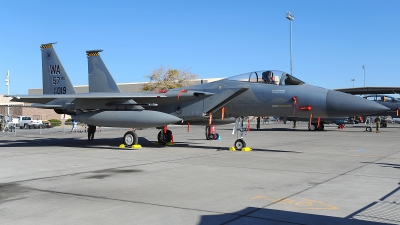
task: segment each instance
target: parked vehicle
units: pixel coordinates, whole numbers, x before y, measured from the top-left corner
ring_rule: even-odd
[[[29,116],[20,116],[16,118],[18,118],[18,122],[20,129],[42,128],[43,124],[42,120],[34,120]]]
[[[394,123],[400,123],[400,118],[394,118],[396,117],[392,118],[391,122]]]

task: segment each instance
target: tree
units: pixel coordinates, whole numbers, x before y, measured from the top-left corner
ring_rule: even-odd
[[[178,70],[169,68],[161,67],[152,71],[151,75],[148,75],[145,77],[150,79],[150,82],[143,85],[142,90],[143,91],[165,90],[170,89],[193,85],[194,80],[199,76],[197,74],[193,74],[188,70]]]

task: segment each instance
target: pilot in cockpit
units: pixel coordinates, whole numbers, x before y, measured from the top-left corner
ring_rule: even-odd
[[[266,71],[262,73],[262,78],[265,83],[270,84],[275,84],[274,80],[273,73],[272,71]]]

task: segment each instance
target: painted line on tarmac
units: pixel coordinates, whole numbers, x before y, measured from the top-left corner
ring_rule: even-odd
[[[313,200],[307,198],[303,198],[300,200],[293,199],[287,198],[270,198],[266,196],[256,196],[250,199],[253,200],[258,200],[269,201],[267,202],[282,204],[288,206],[290,206],[286,208],[298,209],[311,210],[337,210],[340,208],[335,206],[325,203],[321,201]]]

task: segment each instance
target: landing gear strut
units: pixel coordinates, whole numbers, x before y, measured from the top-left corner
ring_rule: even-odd
[[[247,128],[244,128],[243,125],[243,119],[244,118],[240,117],[236,119],[236,121],[235,126],[232,132],[232,134],[237,134],[237,139],[234,144],[234,148],[237,150],[252,150],[246,146],[246,142],[243,140],[243,136],[247,134]],[[238,135],[237,131],[240,131],[240,138],[238,138],[239,133]]]
[[[160,144],[165,144],[172,141],[172,131],[168,130],[167,129],[165,133],[162,129],[158,134],[157,139]]]
[[[372,132],[372,119],[369,115],[366,119],[366,122],[365,122],[367,126],[366,128],[366,132]]]
[[[205,135],[207,140],[217,140],[219,138],[219,134],[214,131],[216,131],[215,126],[216,125],[209,125],[211,126],[206,126],[205,129]]]
[[[318,130],[316,131],[323,131],[324,129],[324,124],[320,123],[318,126],[318,123],[311,123],[311,126],[309,123],[308,128],[310,131]]]

